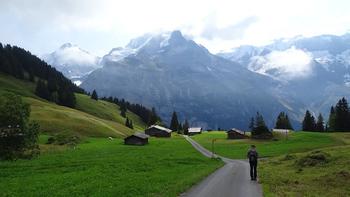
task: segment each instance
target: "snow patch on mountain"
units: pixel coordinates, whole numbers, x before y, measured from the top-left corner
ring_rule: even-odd
[[[77,46],[70,43],[65,43],[55,51],[49,54],[43,55],[41,58],[49,64],[55,67],[59,71],[63,73],[67,78],[71,79],[74,83],[79,84],[81,83],[82,79],[95,70],[101,67],[100,64],[100,58],[91,54],[85,50],[82,49]]]

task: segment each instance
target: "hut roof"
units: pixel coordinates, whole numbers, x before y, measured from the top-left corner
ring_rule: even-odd
[[[188,132],[191,133],[200,133],[202,129],[201,127],[192,127],[188,129]]]
[[[245,134],[245,132],[235,128],[230,129],[228,132],[227,130],[228,134],[230,132],[236,132],[243,135]]]
[[[171,130],[166,128],[158,125],[153,125],[148,128],[154,128],[164,131],[168,133],[171,133],[173,131]]]
[[[140,138],[145,139],[149,138],[149,135],[148,135],[144,133],[139,132],[132,135]]]

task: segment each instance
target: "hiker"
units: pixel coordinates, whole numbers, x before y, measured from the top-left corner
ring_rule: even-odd
[[[255,145],[251,145],[251,147],[247,154],[247,158],[249,159],[250,168],[250,172],[251,180],[256,181],[257,177],[257,166],[258,158],[258,154],[256,150],[256,146]]]

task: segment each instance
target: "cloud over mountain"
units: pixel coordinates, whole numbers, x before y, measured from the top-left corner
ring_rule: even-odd
[[[252,57],[251,61],[248,67],[252,70],[254,70],[259,73],[267,75],[273,74],[276,76],[280,76],[280,79],[286,78],[289,79],[294,78],[305,77],[309,76],[312,72],[312,60],[313,58],[311,53],[304,51],[300,49],[296,49],[294,46],[284,51],[273,51],[267,55],[259,56]]]

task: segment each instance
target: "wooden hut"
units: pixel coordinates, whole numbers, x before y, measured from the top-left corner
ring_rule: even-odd
[[[188,135],[192,135],[201,134],[202,130],[202,128],[200,127],[192,127],[188,129]]]
[[[249,138],[246,134],[245,136],[245,132],[234,128],[228,131],[227,132],[227,139],[244,139]]]
[[[171,137],[171,132],[172,132],[171,130],[161,126],[157,125],[153,125],[151,126],[145,130],[145,133],[150,136],[159,137]]]
[[[148,144],[148,140],[149,136],[143,133],[136,133],[132,135],[125,138],[124,140],[124,144],[129,145],[143,145]]]

